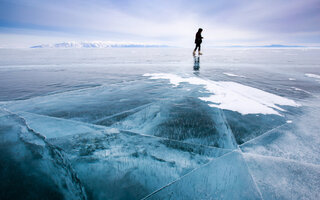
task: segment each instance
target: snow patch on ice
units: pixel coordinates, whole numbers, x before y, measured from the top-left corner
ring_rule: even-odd
[[[316,79],[316,81],[320,83],[320,75],[308,73],[306,73],[305,76]]]
[[[233,74],[231,73],[224,72],[223,74],[224,74],[231,77],[238,77],[245,78],[245,76]]]
[[[313,74],[309,73],[306,73],[305,76],[312,78],[320,79],[320,75]]]
[[[296,91],[299,91],[304,92],[310,94],[311,94],[311,93],[305,90],[295,87],[290,87]]]
[[[213,81],[204,79],[197,77],[188,77],[184,78],[174,74],[160,73],[147,73],[142,76],[147,76],[151,79],[168,79],[175,87],[184,82],[195,85],[204,85],[205,89],[210,93],[213,94],[208,97],[200,97],[198,98],[204,101],[211,102],[209,106],[238,112],[244,115],[247,114],[271,114],[280,115],[279,111],[285,111],[277,105],[282,105],[298,107],[300,105],[294,101],[289,99],[266,92],[258,89],[233,82],[221,81]]]

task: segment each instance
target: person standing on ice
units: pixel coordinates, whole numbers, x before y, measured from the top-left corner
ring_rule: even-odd
[[[201,51],[200,53],[201,47],[201,45],[203,37],[202,38],[201,34],[203,30],[202,28],[199,28],[197,34],[196,32],[195,40],[195,44],[196,44],[195,48],[193,52],[193,54],[194,56],[198,47],[198,55],[202,55]]]

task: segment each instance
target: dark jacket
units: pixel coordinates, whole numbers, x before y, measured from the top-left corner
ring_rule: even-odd
[[[202,38],[204,37],[201,36],[201,32],[198,31],[196,34],[195,41],[196,44],[201,44],[202,42]]]

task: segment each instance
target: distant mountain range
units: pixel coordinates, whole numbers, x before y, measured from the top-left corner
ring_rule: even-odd
[[[270,44],[272,45],[268,45],[252,46],[238,45],[224,46],[222,47],[233,48],[295,48],[302,47],[306,47],[308,46],[292,45],[288,45],[274,44]]]
[[[29,47],[32,48],[116,48],[135,47],[168,47],[167,45],[155,44],[134,43],[128,42],[118,42],[100,41],[95,41],[91,42],[65,42],[53,44],[43,44]]]
[[[144,48],[153,47],[157,48],[164,47],[169,47],[171,46],[160,44],[136,43],[130,42],[122,42],[102,41],[86,41],[82,42],[64,42],[52,44],[44,44],[32,46],[29,48],[131,48]],[[296,48],[307,47],[309,46],[293,45],[292,45],[270,44],[272,45],[247,46],[245,45],[217,46],[210,46],[208,47],[219,48]]]

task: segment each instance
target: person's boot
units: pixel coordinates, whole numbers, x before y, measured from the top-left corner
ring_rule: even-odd
[[[197,54],[196,53],[196,51],[193,51],[193,55]]]
[[[198,55],[202,55],[203,54],[199,51],[198,50]]]

